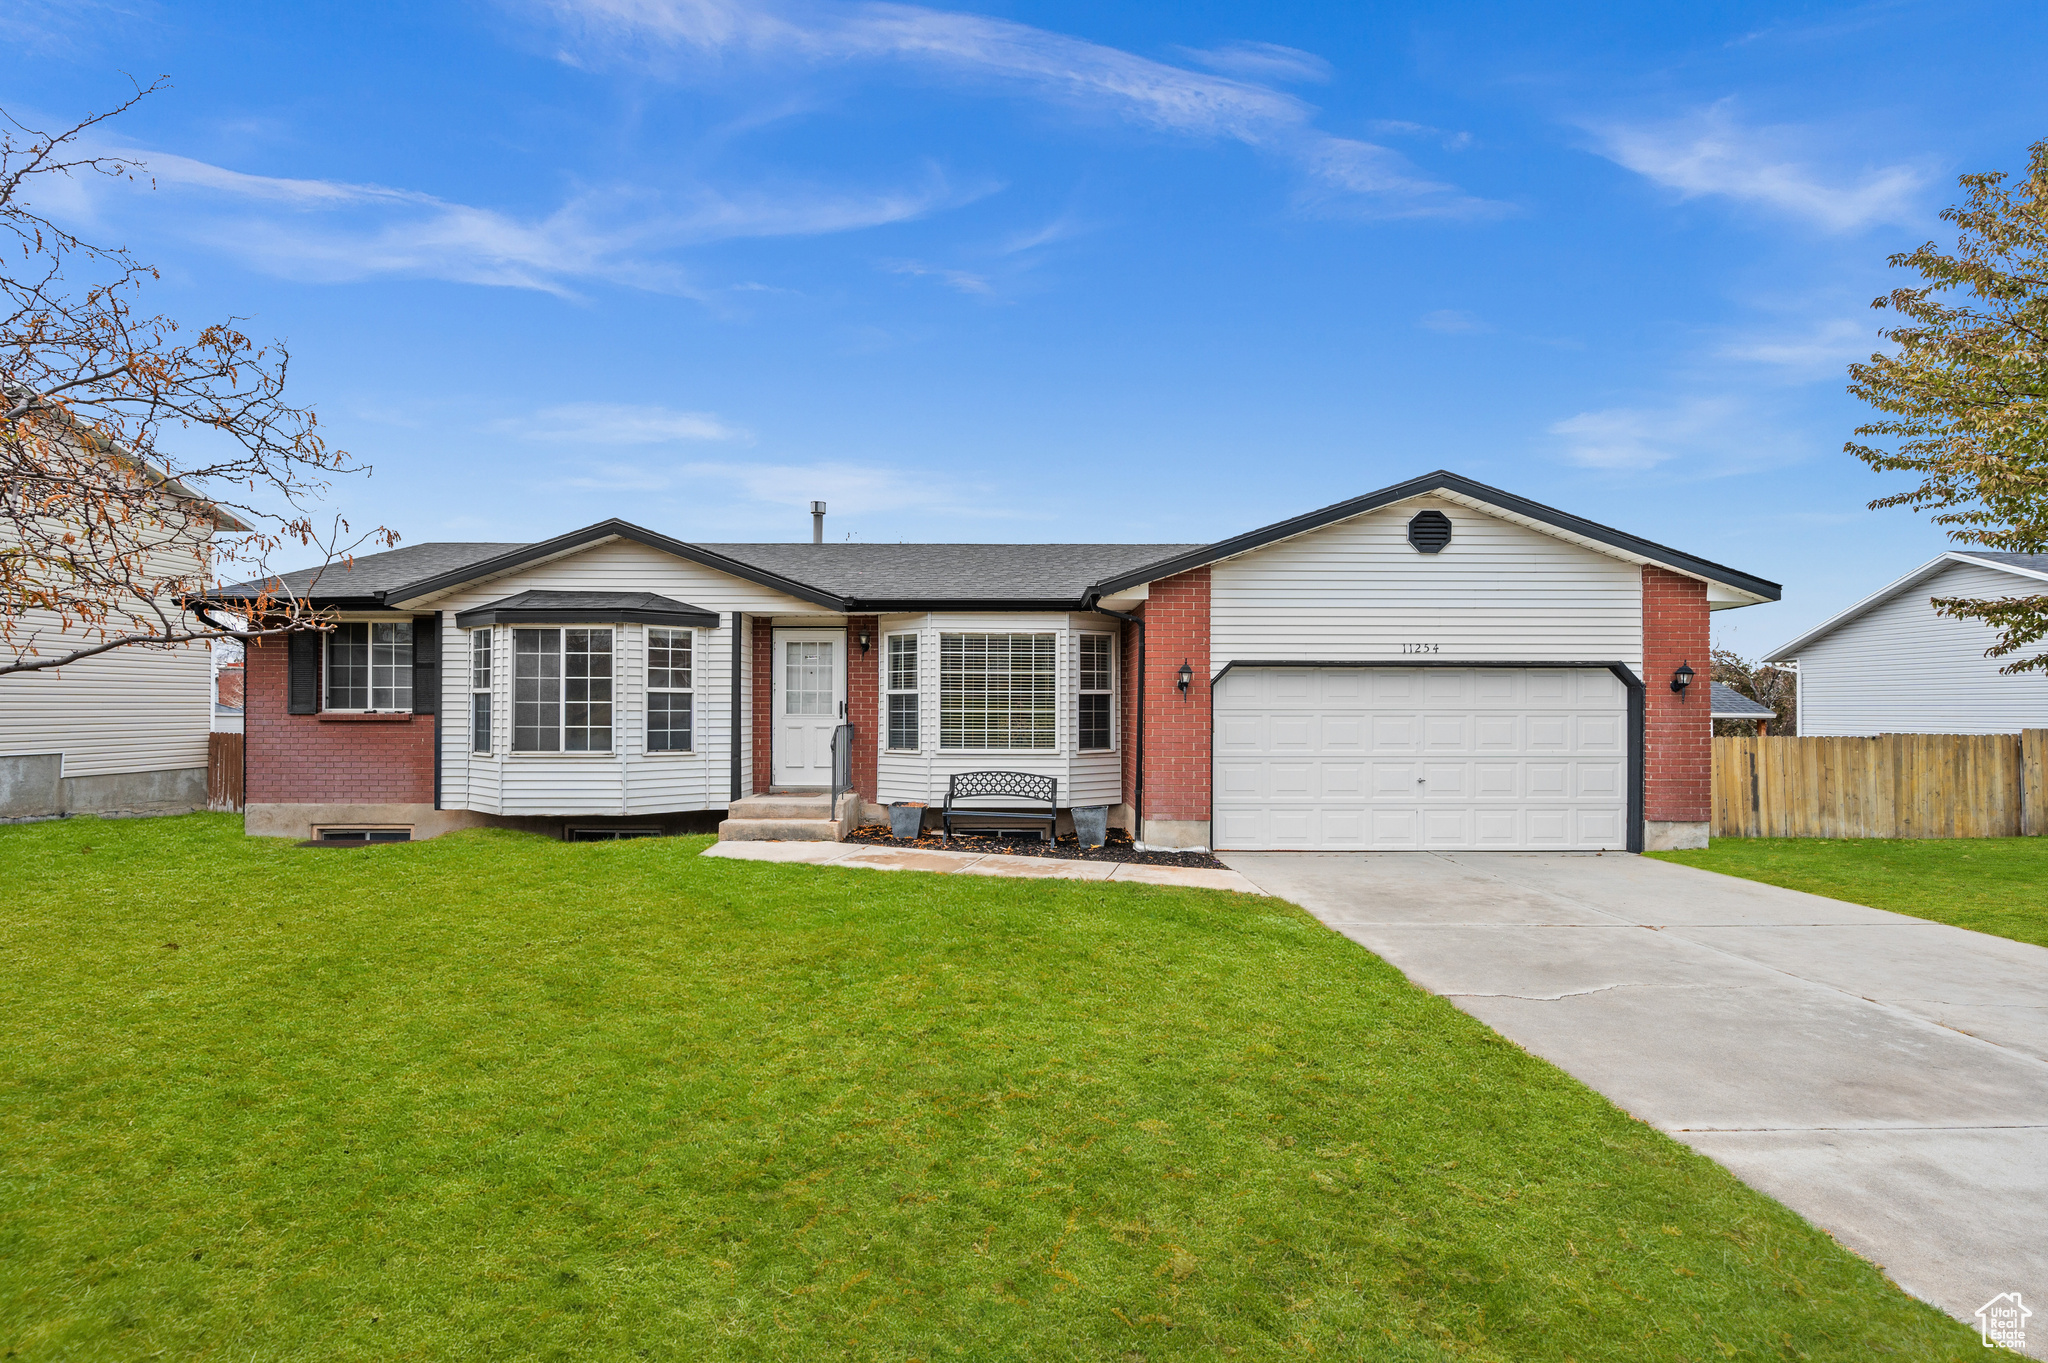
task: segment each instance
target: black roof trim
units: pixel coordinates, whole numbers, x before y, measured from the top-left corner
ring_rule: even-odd
[[[1038,611],[1080,612],[1087,611],[1084,598],[972,598],[854,599],[847,604],[846,611],[851,614],[870,614],[957,611],[1021,612]]]
[[[411,599],[447,590],[611,538],[628,539],[835,611],[844,610],[844,600],[809,585],[770,573],[683,541],[681,541],[615,518],[382,593],[386,599]]]
[[[1781,598],[1781,585],[1608,527],[1441,469],[1421,477],[1274,524],[1098,582],[1088,590],[1091,599],[1202,566],[1433,491],[1451,491],[1623,551],[1775,601]]]
[[[717,628],[721,618],[711,611],[648,592],[593,592],[532,590],[459,613],[455,623],[462,628],[496,624],[522,624],[639,623]]]

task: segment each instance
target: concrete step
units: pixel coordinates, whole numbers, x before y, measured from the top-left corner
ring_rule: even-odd
[[[728,818],[746,820],[801,819],[829,820],[831,816],[830,801],[828,794],[821,793],[816,795],[755,795],[732,802]]]
[[[841,830],[838,822],[823,818],[736,818],[721,821],[718,827],[718,838],[723,841],[806,841],[835,842],[840,840]]]

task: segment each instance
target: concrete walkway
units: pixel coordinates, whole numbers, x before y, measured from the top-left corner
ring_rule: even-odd
[[[1880,1265],[1905,1289],[1966,1321],[1996,1294],[2015,1291],[2048,1322],[2048,949],[1634,856],[1515,854],[1225,854],[1225,860],[1265,891],[1299,904],[1472,1015],[1734,1172]],[[2030,1353],[2048,1358],[2047,1328],[2029,1332]]]
[[[1251,894],[1263,893],[1236,871],[1038,857],[1025,854],[983,854],[903,848],[854,843],[778,841],[719,841],[701,855],[731,859],[825,865],[857,869],[901,870],[1038,879],[1095,880],[1225,890]]]

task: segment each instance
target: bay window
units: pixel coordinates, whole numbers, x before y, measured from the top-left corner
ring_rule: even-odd
[[[693,700],[693,635],[689,630],[653,628],[647,630],[646,696],[648,752],[686,752],[692,750]]]
[[[1052,750],[1056,747],[1057,707],[1054,633],[949,633],[940,635],[940,745],[941,749]]]
[[[398,622],[340,622],[325,636],[325,701],[322,709],[340,711],[406,711],[412,707],[413,627],[410,621]]]
[[[887,747],[894,751],[916,751],[920,748],[918,640],[917,634],[896,634],[887,637]]]
[[[1077,748],[1082,751],[1103,751],[1113,747],[1114,639],[1109,634],[1083,634],[1078,637],[1078,677]]]
[[[608,752],[612,750],[613,632],[610,628],[514,628],[514,640],[513,752]]]

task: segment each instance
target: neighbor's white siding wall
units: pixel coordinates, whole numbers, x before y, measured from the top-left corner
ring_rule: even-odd
[[[730,789],[732,611],[761,615],[816,613],[819,609],[778,592],[631,542],[613,541],[566,558],[465,588],[431,603],[440,613],[444,678],[441,745],[443,806],[506,815],[636,815],[726,808]],[[517,754],[511,752],[511,627],[498,626],[495,639],[492,754],[485,758],[471,753],[469,690],[469,633],[455,625],[456,614],[528,590],[651,591],[719,614],[719,627],[694,629],[693,752],[685,754],[645,752],[645,625],[615,625],[614,752],[607,755]],[[741,738],[742,764],[751,765],[744,723]],[[742,645],[743,668],[751,648]]]
[[[1806,648],[1798,658],[1801,736],[1842,736],[1887,733],[2013,733],[2027,727],[2048,727],[2048,678],[2039,674],[1999,675],[2004,659],[1983,656],[1998,634],[1985,624],[1939,616],[1929,602],[1936,596],[1993,597],[2027,595],[2048,584],[1975,565],[1957,564],[1869,611]]]
[[[205,767],[212,721],[212,661],[208,644],[168,648],[123,647],[61,668],[0,677],[0,757],[63,753],[63,778]],[[96,635],[75,627],[66,630],[53,612],[29,611],[18,622],[17,640],[33,639],[38,655],[49,656],[100,642]],[[180,546],[154,551],[147,569],[163,579],[186,577],[203,586],[206,566],[190,547]]]
[[[1079,683],[1077,638],[1080,633],[1117,633],[1119,621],[1089,614],[989,612],[883,616],[879,625],[880,636],[913,632],[919,636],[921,750],[912,754],[887,749],[886,653],[882,665],[883,688],[878,712],[873,718],[878,745],[877,798],[883,804],[896,800],[923,800],[935,805],[943,804],[951,775],[970,771],[1009,770],[1053,777],[1059,781],[1059,806],[1121,804],[1120,732],[1115,735],[1118,747],[1107,752],[1076,753]],[[1056,693],[1059,697],[1055,748],[1046,751],[990,750],[947,750],[939,748],[939,642],[941,633],[1055,633]]]
[[[1446,500],[1421,496],[1216,565],[1211,569],[1212,671],[1234,660],[1402,660],[1402,644],[1436,644],[1439,651],[1419,657],[1448,661],[1621,661],[1641,675],[1641,570],[1638,566]],[[1418,554],[1406,541],[1407,521],[1424,508],[1443,511],[1454,525],[1451,543],[1437,555]]]

